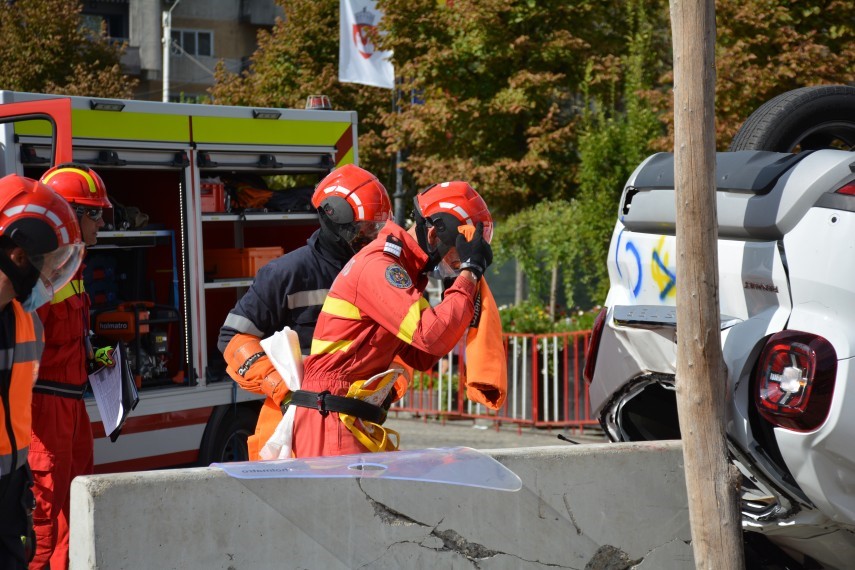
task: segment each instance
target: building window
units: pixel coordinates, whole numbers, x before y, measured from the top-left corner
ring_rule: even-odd
[[[171,34],[173,44],[172,49],[173,55],[179,56],[185,53],[194,56],[205,56],[209,57],[213,56],[213,32],[204,30],[172,29]],[[179,49],[176,45],[181,47]]]

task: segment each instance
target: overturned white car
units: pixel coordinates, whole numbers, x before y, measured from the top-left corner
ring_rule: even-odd
[[[762,534],[783,550],[757,557],[777,556],[775,568],[853,568],[855,559],[855,263],[855,89],[842,87],[809,88],[784,99],[783,111],[764,105],[746,124],[735,140],[735,148],[771,148],[717,153],[716,189],[721,337],[729,397],[727,431],[730,453],[744,475],[742,510],[744,530]],[[586,369],[592,407],[609,437],[616,442],[680,438],[675,394],[676,344],[676,252],[673,154],[661,153],[649,157],[634,171],[623,192],[608,258],[611,286],[603,312],[595,325]],[[795,111],[813,106],[804,118]]]

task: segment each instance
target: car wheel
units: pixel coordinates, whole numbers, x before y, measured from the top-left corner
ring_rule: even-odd
[[[248,455],[247,438],[254,433],[258,415],[257,411],[247,407],[239,406],[235,408],[230,408],[226,415],[219,421],[212,433],[206,435],[200,450],[200,457],[199,464],[205,466],[215,462],[224,462],[245,461],[249,459]]]
[[[768,101],[751,114],[736,134],[730,146],[730,151],[751,150],[762,150],[778,152],[794,152],[826,148],[849,150],[855,149],[855,87],[836,85],[826,85],[801,88],[786,92]]]

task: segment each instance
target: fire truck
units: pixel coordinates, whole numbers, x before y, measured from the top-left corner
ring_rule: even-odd
[[[86,398],[95,437],[96,473],[119,472],[247,459],[246,437],[253,432],[261,402],[260,397],[240,390],[228,376],[217,343],[219,329],[230,309],[246,290],[259,266],[283,253],[301,246],[318,226],[317,215],[307,202],[312,187],[333,168],[357,161],[357,116],[353,111],[256,108],[75,97],[0,91],[0,175],[15,173],[37,179],[52,165],[71,161],[88,165],[102,176],[114,205],[112,217],[105,211],[106,225],[84,260],[84,283],[92,301],[92,330],[95,344],[121,346],[138,388],[139,400],[114,442],[106,434],[94,398]]]

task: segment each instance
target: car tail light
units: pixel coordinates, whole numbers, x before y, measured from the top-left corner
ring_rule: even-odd
[[[783,331],[770,337],[761,354],[755,380],[756,406],[762,417],[776,426],[803,432],[815,430],[824,422],[829,412],[835,381],[837,364],[836,351],[824,337],[797,331]]]
[[[855,181],[851,181],[835,191],[835,193],[839,194],[850,195],[850,196],[855,195]]]
[[[590,338],[586,351],[586,360],[583,372],[583,376],[589,384],[592,382],[601,338],[606,319],[607,311],[607,307],[603,307],[596,317],[594,321]]]

